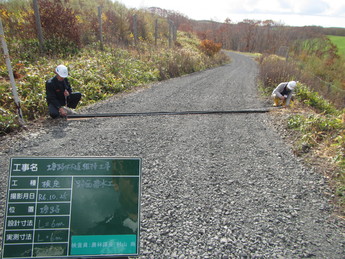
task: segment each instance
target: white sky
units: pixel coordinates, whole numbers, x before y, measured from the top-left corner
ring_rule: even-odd
[[[206,1],[200,0],[114,0],[123,4],[129,8],[134,8],[138,9],[148,7],[158,7],[169,10],[176,11],[192,19],[199,20],[212,20],[222,22],[229,17],[233,23],[237,23],[245,19],[258,20],[272,20],[288,26],[298,26],[315,25],[325,27],[340,27],[345,28],[345,1],[341,0],[210,0]]]

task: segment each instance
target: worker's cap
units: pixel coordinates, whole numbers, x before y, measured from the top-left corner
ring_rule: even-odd
[[[297,83],[294,81],[290,81],[287,86],[289,90],[294,90],[295,86],[296,88]]]
[[[67,67],[63,65],[60,65],[56,67],[55,71],[60,77],[64,78],[68,77],[68,71]]]

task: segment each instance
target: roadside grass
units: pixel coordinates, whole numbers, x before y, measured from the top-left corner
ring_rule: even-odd
[[[22,61],[13,66],[19,70],[14,70],[18,76],[16,83],[23,113],[25,120],[30,121],[47,116],[48,111],[45,96],[45,81],[54,75],[53,71],[57,65],[64,64],[68,67],[70,72],[69,80],[74,91],[80,91],[83,95],[79,108],[105,99],[115,94],[146,84],[171,78],[221,65],[229,62],[228,57],[220,51],[214,52],[210,56],[207,48],[201,49],[201,42],[193,34],[179,33],[178,37],[179,41],[174,48],[157,48],[142,41],[137,48],[114,48],[106,47],[104,51],[100,51],[97,47],[91,46],[84,48],[76,55],[65,57],[39,57],[36,62]],[[7,69],[4,64],[0,69],[0,111],[0,136],[18,129],[19,125],[10,85],[6,75]],[[211,42],[208,48],[213,48]]]
[[[286,109],[279,109],[272,112],[273,124],[283,134],[284,140],[291,148],[295,155],[303,159],[305,165],[312,168],[317,172],[324,176],[328,185],[331,189],[331,193],[327,193],[335,205],[334,209],[335,215],[345,220],[345,174],[344,151],[344,135],[345,137],[344,126],[341,116],[333,116],[331,115],[325,116],[316,112],[313,108],[309,107],[296,98],[292,106]]]
[[[311,164],[317,166],[323,172],[334,192],[335,201],[340,217],[345,218],[345,109],[341,110],[337,109],[332,103],[326,100],[320,95],[312,90],[306,85],[299,83],[295,95],[295,100],[288,109],[283,109],[283,112],[288,113],[283,127],[290,132],[289,137],[293,144],[293,150],[296,155],[302,157],[307,164]],[[270,96],[275,86],[265,84],[260,80],[259,87],[261,94],[267,98]],[[273,69],[273,74],[265,74],[267,84],[274,80],[275,73]]]
[[[294,150],[297,155],[302,155],[307,152],[311,151],[316,156],[326,161],[333,170],[328,171],[327,176],[335,189],[336,199],[343,215],[345,215],[345,129],[345,109],[341,110],[337,110],[331,103],[324,99],[315,92],[311,91],[307,86],[301,84],[297,90],[296,94],[298,102],[303,106],[307,108],[312,108],[312,112],[297,114],[291,114],[288,119],[287,124],[287,128],[299,132],[299,137],[295,142]]]

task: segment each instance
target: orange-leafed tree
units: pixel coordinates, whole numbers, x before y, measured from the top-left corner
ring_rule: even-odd
[[[214,41],[205,39],[207,40],[201,40],[200,48],[205,54],[209,56],[213,56],[221,50],[222,46],[222,44],[220,43],[215,43]]]

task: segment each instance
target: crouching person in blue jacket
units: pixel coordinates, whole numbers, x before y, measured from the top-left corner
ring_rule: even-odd
[[[82,95],[78,92],[72,92],[72,89],[67,79],[68,75],[68,71],[67,67],[63,65],[56,66],[55,72],[56,76],[53,77],[46,81],[46,98],[48,105],[49,113],[52,118],[66,117],[67,115],[75,113],[74,111],[69,108],[75,109],[80,101]]]

